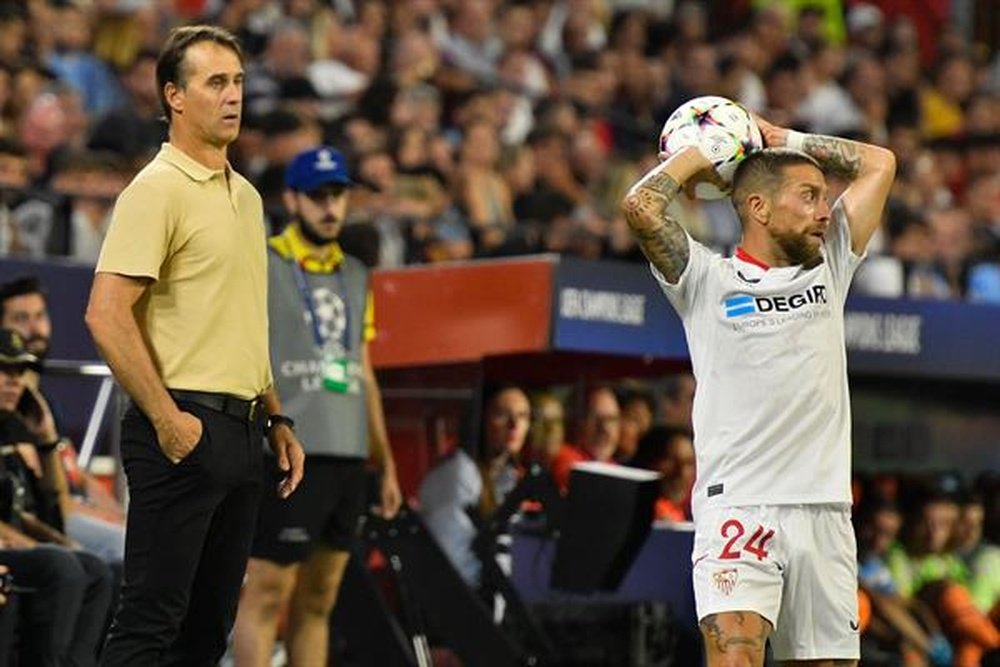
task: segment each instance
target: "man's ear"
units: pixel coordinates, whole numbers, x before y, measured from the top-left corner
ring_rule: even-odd
[[[751,193],[746,199],[746,204],[745,208],[751,220],[762,225],[767,225],[771,218],[771,204],[770,199],[759,193]]]
[[[179,114],[183,113],[184,101],[182,94],[183,90],[173,82],[167,82],[164,86],[163,91],[165,99],[173,114]]]
[[[286,188],[282,194],[283,203],[287,213],[292,217],[297,216],[298,212],[297,201],[296,196],[294,191]]]

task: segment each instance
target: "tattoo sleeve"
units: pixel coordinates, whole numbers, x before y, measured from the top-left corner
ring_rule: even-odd
[[[627,222],[646,257],[670,283],[677,283],[689,260],[689,248],[685,230],[667,211],[669,205],[681,191],[681,187],[673,177],[659,169],[654,169],[632,187],[623,202],[623,212]]]
[[[859,175],[862,165],[862,158],[859,144],[850,140],[822,135],[806,134],[803,140],[803,151],[817,160],[827,171],[851,181]]]

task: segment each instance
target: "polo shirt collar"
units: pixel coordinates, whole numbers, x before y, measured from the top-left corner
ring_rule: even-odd
[[[228,161],[224,169],[212,169],[200,163],[169,142],[164,142],[161,146],[159,157],[180,170],[193,180],[200,182],[204,182],[223,174],[230,169]]]

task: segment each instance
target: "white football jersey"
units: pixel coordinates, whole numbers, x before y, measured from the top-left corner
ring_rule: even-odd
[[[853,274],[863,258],[852,254],[849,226],[840,200],[832,209],[829,229],[822,247],[823,262],[809,271],[800,266],[767,268],[741,252],[725,259],[689,237],[690,259],[677,284],[669,284],[653,266],[653,273],[683,321],[697,385],[693,411],[697,472],[692,503],[696,518],[700,508],[763,504],[850,503],[851,430],[843,315],[844,303]]]

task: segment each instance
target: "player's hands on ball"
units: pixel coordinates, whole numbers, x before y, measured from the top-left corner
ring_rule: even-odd
[[[731,186],[719,173],[714,166],[709,158],[697,147],[693,147],[692,153],[695,155],[694,159],[701,163],[698,170],[684,184],[684,189],[687,196],[692,199],[696,198],[695,190],[698,184],[703,183],[708,183],[714,185],[723,192],[728,192]]]
[[[287,424],[276,424],[268,434],[268,442],[277,459],[279,469],[285,473],[278,485],[278,493],[281,498],[287,498],[293,493],[301,481],[304,473],[304,452],[293,430]]]
[[[786,137],[788,130],[773,124],[767,121],[757,114],[752,114],[764,140],[765,147],[785,146],[785,137]]]

